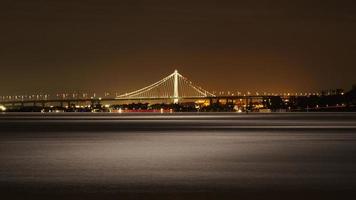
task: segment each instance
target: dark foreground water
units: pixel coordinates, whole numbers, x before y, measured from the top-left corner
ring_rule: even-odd
[[[0,114],[0,199],[347,199],[354,198],[356,194],[356,114],[335,114],[331,113],[315,114],[234,114],[142,114],[119,115],[105,114],[60,114],[54,115],[32,114]]]

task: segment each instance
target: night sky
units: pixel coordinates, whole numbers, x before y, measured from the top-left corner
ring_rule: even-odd
[[[145,86],[173,72],[175,68],[194,82],[208,90],[270,91],[275,92],[318,91],[322,89],[337,88],[349,89],[356,81],[356,1],[328,0],[318,1],[307,0],[287,1],[254,1],[192,0],[186,1],[180,0],[146,1],[126,0],[0,0],[0,95],[45,92],[50,93],[68,91],[125,92]]]

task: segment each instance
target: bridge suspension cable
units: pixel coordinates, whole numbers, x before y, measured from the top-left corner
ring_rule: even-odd
[[[174,103],[178,103],[180,99],[189,98],[210,97],[214,97],[215,95],[205,90],[198,86],[193,84],[190,80],[183,76],[176,70],[173,73],[162,79],[150,85],[132,92],[127,93],[117,96],[116,99],[128,99],[126,100],[133,99],[172,99]]]

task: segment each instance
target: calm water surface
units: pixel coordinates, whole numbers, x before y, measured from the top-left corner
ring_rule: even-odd
[[[341,114],[336,113],[308,114],[223,114],[54,114],[0,114],[0,195],[6,199],[238,199],[343,199],[350,195],[356,195],[356,114],[351,113]]]

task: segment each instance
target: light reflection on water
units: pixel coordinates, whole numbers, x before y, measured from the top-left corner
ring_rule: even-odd
[[[138,131],[136,126],[150,123],[147,119],[130,121],[129,125],[124,121],[106,121],[102,119],[86,120],[83,128],[83,119],[49,121],[35,119],[36,123],[28,122],[27,119],[0,120],[0,125],[5,128],[0,131],[0,183],[25,184],[45,184],[103,185],[109,187],[125,187],[134,188],[139,186],[182,187],[187,189],[222,188],[296,188],[351,189],[356,187],[356,131],[354,118],[346,117],[344,121],[335,121],[331,118],[319,120],[313,118],[313,127],[308,127],[307,119],[297,119],[279,120],[260,117],[263,119],[251,121],[245,118],[237,120],[192,120],[187,125],[199,128],[179,130],[186,120],[170,120],[168,126],[166,121],[155,120],[154,131],[150,130]],[[103,131],[99,128],[112,124],[111,128]],[[326,120],[333,129],[323,128]],[[230,127],[228,131],[220,129],[221,125]],[[252,129],[254,123],[261,129]],[[26,126],[25,129],[16,129],[16,127]],[[160,130],[160,126],[165,124],[165,129]],[[306,129],[296,131],[301,126]],[[283,130],[278,126],[287,126]]]
[[[221,132],[207,133],[146,133],[98,133],[98,135],[86,137],[85,133],[76,134],[66,137],[66,133],[58,133],[55,138],[35,138],[6,141],[1,142],[2,153],[1,158],[1,177],[7,181],[78,182],[98,182],[123,183],[128,181],[142,183],[158,183],[163,181],[167,184],[174,184],[180,181],[192,184],[198,182],[210,184],[221,179],[227,184],[243,184],[238,180],[242,178],[262,184],[267,184],[264,179],[273,179],[275,184],[286,184],[282,178],[298,180],[303,175],[303,180],[319,178],[320,184],[332,184],[334,178],[341,177],[347,178],[356,168],[353,155],[356,151],[355,136],[348,134],[329,134],[325,136],[305,133],[301,134],[252,133],[248,132],[226,134]],[[329,179],[329,183],[324,180]],[[345,179],[340,182],[349,180]]]

